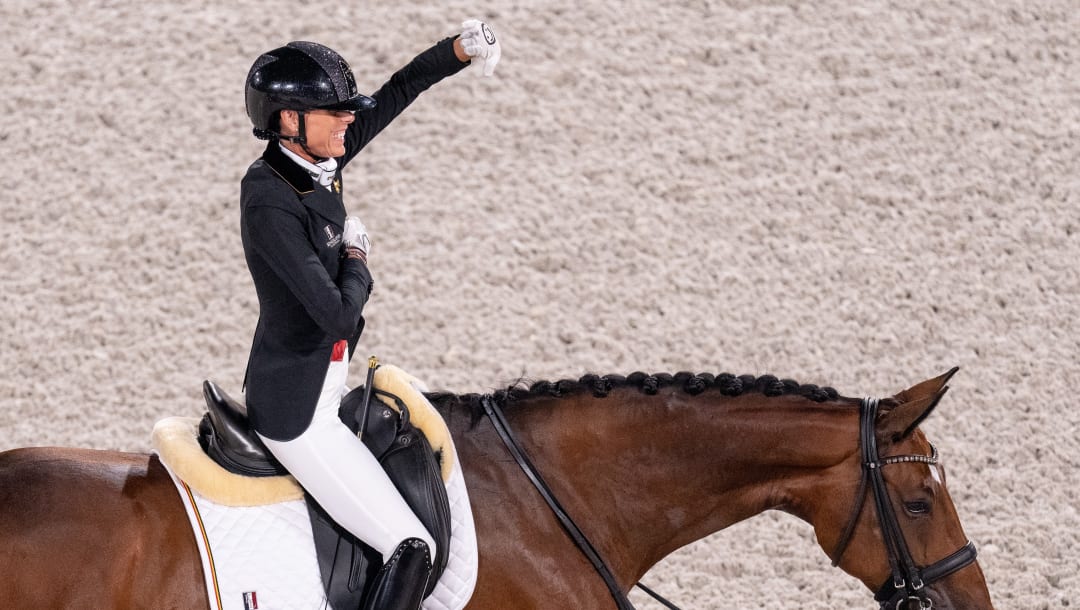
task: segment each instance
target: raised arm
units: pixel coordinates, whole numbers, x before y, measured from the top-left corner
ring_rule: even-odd
[[[341,163],[347,163],[422,93],[437,82],[460,71],[471,63],[477,66],[477,75],[491,76],[501,56],[501,46],[491,29],[485,24],[477,20],[467,20],[462,25],[462,33],[457,36],[446,38],[418,55],[405,66],[393,74],[387,82],[371,96],[377,102],[374,108],[357,113],[355,122],[349,126],[345,139],[346,154],[341,158]]]

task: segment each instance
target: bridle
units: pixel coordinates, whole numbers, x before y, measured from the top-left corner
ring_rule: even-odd
[[[873,492],[892,576],[878,591],[875,597],[883,610],[902,610],[909,601],[918,601],[920,610],[929,610],[933,605],[925,590],[925,585],[933,583],[974,562],[976,557],[975,545],[969,542],[951,555],[925,568],[916,567],[908,549],[891,504],[882,474],[882,467],[891,464],[914,462],[936,465],[939,457],[936,448],[931,444],[932,456],[911,455],[880,457],[874,429],[880,400],[867,398],[862,401],[860,408],[860,446],[862,450],[862,474],[851,515],[832,557],[834,567],[838,564],[853,535],[856,523],[864,505],[868,483]],[[561,524],[604,581],[619,610],[634,610],[605,561],[560,503],[526,454],[510,428],[496,400],[490,395],[484,395],[480,401],[486,414],[510,453],[551,509]],[[676,606],[641,583],[637,583],[638,587],[669,609],[678,610]]]
[[[849,520],[831,557],[834,566],[838,565],[853,535],[857,520],[863,509],[868,485],[872,492],[892,577],[880,587],[875,596],[882,610],[902,610],[915,601],[920,609],[929,610],[933,605],[927,594],[925,586],[942,579],[974,562],[977,554],[974,544],[970,541],[955,552],[941,560],[923,568],[917,567],[911,555],[890,500],[883,476],[883,467],[887,465],[913,462],[934,465],[938,464],[938,451],[931,442],[931,455],[901,455],[882,458],[878,451],[875,427],[880,399],[864,398],[860,406],[860,444],[862,455],[862,474]]]

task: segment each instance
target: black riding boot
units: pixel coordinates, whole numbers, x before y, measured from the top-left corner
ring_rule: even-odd
[[[409,538],[400,544],[378,573],[367,598],[362,606],[362,610],[416,610],[420,608],[432,569],[429,546],[422,540],[417,538]]]

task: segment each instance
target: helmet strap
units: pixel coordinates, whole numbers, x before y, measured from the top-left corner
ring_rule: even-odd
[[[299,125],[299,140],[298,142],[305,153],[317,162],[321,160],[321,158],[313,153],[307,146],[306,131],[306,112],[301,110],[302,111],[298,111]]]
[[[308,153],[308,157],[314,159],[316,163],[324,159],[313,152],[308,148],[307,111],[303,110],[296,110],[297,124],[297,129],[299,135],[284,137],[289,141],[298,144],[303,151]]]
[[[292,136],[286,136],[285,134],[279,133],[273,134],[279,138],[286,141],[290,141],[303,147],[303,151],[308,152],[308,134],[305,128],[303,117],[303,110],[296,110],[296,117],[298,122],[297,127],[298,135]]]
[[[305,153],[317,162],[324,159],[316,155],[308,148],[306,136],[306,111],[302,110],[297,110],[298,118],[298,135],[292,136],[278,135],[279,139],[299,144]]]

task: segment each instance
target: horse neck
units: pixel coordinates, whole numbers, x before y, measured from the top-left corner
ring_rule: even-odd
[[[819,403],[797,396],[766,397],[755,392],[727,398],[712,390],[695,397],[673,388],[650,397],[633,389],[621,389],[602,399],[589,396],[537,400],[536,404],[515,409],[512,424],[564,506],[598,544],[611,564],[639,576],[673,550],[771,508],[797,513],[799,489],[811,484],[822,470],[840,463],[855,450],[856,413],[849,400]]]

